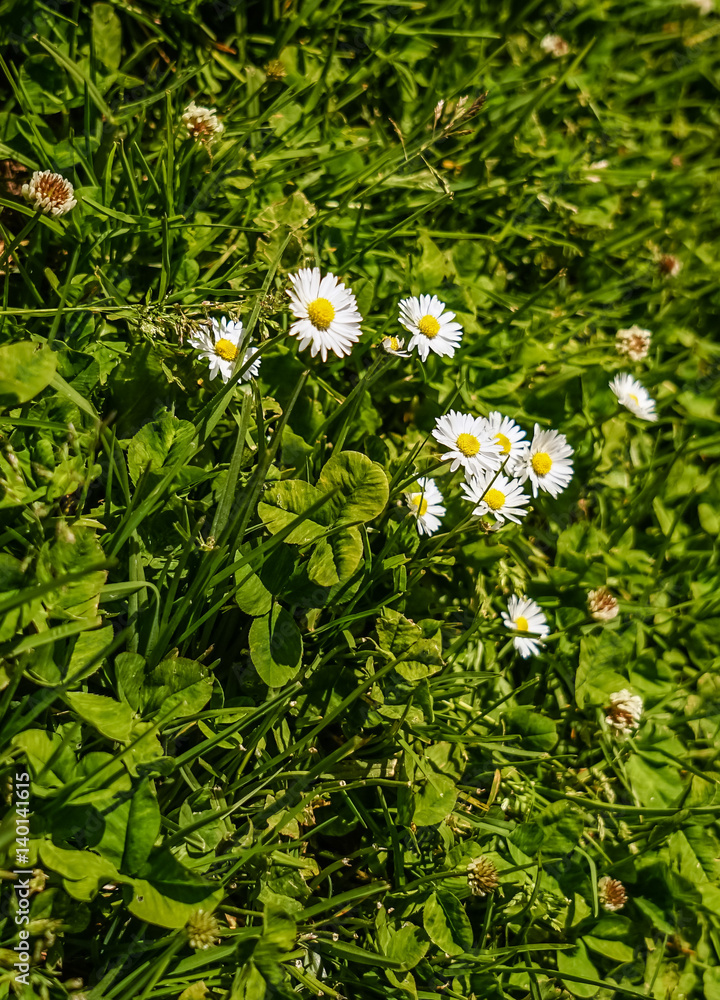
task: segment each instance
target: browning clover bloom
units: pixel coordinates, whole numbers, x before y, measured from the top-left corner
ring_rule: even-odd
[[[598,889],[599,899],[602,906],[606,911],[614,912],[622,909],[627,901],[627,893],[621,881],[605,876],[598,881]]]
[[[639,726],[643,710],[643,701],[641,697],[633,694],[627,689],[623,689],[610,695],[610,703],[605,721],[614,731],[615,735],[621,738],[632,735]]]
[[[677,276],[682,268],[682,263],[675,255],[669,254],[665,254],[660,257],[658,263],[658,268],[662,276],[666,278],[673,278]]]
[[[484,856],[480,856],[469,863],[467,872],[468,882],[473,894],[483,897],[491,893],[498,887],[499,883],[498,873],[494,864]]]
[[[550,54],[555,58],[560,58],[566,55],[570,52],[570,47],[566,41],[560,35],[554,34],[546,34],[540,42],[541,47],[546,53]]]
[[[616,599],[607,588],[603,586],[588,593],[587,598],[588,608],[591,615],[595,620],[602,621],[608,621],[615,618],[618,614],[618,603]]]
[[[31,203],[35,209],[54,216],[60,216],[66,214],[77,204],[72,183],[59,174],[46,170],[34,172],[29,182],[22,186],[22,193],[26,200]]]
[[[182,120],[190,137],[209,146],[223,132],[224,127],[215,113],[215,109],[197,106],[193,100],[188,106],[182,116]]]
[[[188,942],[191,948],[198,950],[203,950],[212,946],[220,936],[221,927],[213,913],[200,909],[187,920],[186,929],[188,936]]]
[[[650,331],[639,327],[638,325],[633,325],[631,328],[617,330],[616,345],[618,353],[626,355],[633,361],[638,361],[644,359],[647,355],[649,351],[652,336]]]

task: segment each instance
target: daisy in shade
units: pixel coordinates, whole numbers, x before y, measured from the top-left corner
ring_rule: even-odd
[[[393,355],[406,358],[410,356],[409,352],[404,349],[404,339],[393,336],[390,336],[383,339],[382,344],[383,347],[386,352]]]
[[[437,419],[435,428],[432,433],[439,444],[445,446],[448,450],[442,457],[444,461],[452,461],[451,473],[461,466],[466,470],[466,474],[483,472],[483,470],[496,471],[500,468],[502,457],[501,446],[488,432],[486,420],[452,410],[449,413]]]
[[[523,492],[520,480],[508,478],[501,473],[484,472],[469,475],[467,481],[461,485],[466,499],[475,505],[473,512],[478,517],[490,512],[501,523],[507,520],[520,524],[520,518],[526,516],[529,497]]]
[[[233,321],[223,317],[219,322],[213,318],[211,328],[202,327],[189,338],[189,344],[201,352],[200,357],[208,361],[210,368],[209,379],[214,379],[219,372],[225,383],[232,377],[235,366],[243,331],[242,320]],[[259,356],[242,374],[241,381],[248,381],[259,374],[261,360]],[[249,345],[246,350],[242,364],[247,363],[257,350]]]
[[[508,459],[513,462],[528,449],[529,445],[525,431],[518,426],[516,422],[497,411],[493,411],[485,418],[488,432],[493,439],[497,441],[501,448],[503,461]]]
[[[521,453],[512,466],[511,472],[522,482],[530,479],[534,498],[540,490],[547,491],[555,498],[568,486],[573,474],[573,464],[571,460],[573,449],[568,445],[565,435],[553,430],[543,430],[535,423],[533,438],[529,448]]]
[[[411,352],[415,347],[424,363],[431,350],[438,355],[452,357],[460,343],[462,335],[462,329],[459,323],[453,321],[456,314],[446,310],[445,304],[435,296],[422,295],[401,300],[399,304],[399,321],[412,335],[408,348]]]
[[[301,351],[311,345],[311,356],[315,357],[319,353],[325,362],[330,350],[339,357],[349,355],[353,346],[359,340],[362,317],[358,310],[355,295],[331,273],[322,276],[320,268],[303,268],[289,278],[293,288],[287,291],[291,301],[291,310],[296,319],[290,328],[290,334],[298,338]]]
[[[545,615],[537,604],[533,600],[512,595],[508,602],[508,612],[502,612],[503,624],[518,633],[513,640],[513,644],[523,658],[538,654],[544,644],[538,638],[530,638],[529,634],[544,637],[549,634],[549,629]]]
[[[417,482],[421,492],[405,493],[406,502],[411,512],[417,518],[417,529],[420,534],[430,535],[437,531],[441,524],[440,518],[446,514],[446,509],[442,504],[442,494],[432,479],[419,477]]]
[[[619,402],[639,418],[648,421],[656,421],[655,402],[642,385],[629,374],[620,374],[615,376],[609,385]]]

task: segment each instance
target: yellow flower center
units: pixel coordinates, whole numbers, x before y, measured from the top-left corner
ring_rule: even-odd
[[[466,457],[472,457],[476,455],[480,449],[480,444],[477,438],[473,435],[465,433],[461,433],[458,437],[456,442],[458,450]]]
[[[417,325],[419,332],[431,340],[436,337],[440,329],[440,323],[433,315],[426,315],[420,319]]]
[[[546,475],[552,467],[553,462],[549,454],[541,452],[536,454],[532,458],[532,467],[536,474],[541,475]]]
[[[220,338],[215,345],[215,352],[218,356],[227,361],[233,361],[237,358],[238,351],[237,347],[229,340],[225,338]]]
[[[483,498],[488,505],[493,510],[498,510],[504,505],[506,497],[501,491],[494,488],[491,488],[485,493]]]
[[[335,316],[335,310],[330,301],[325,298],[317,298],[308,305],[308,317],[311,323],[319,330],[323,331],[328,329]]]
[[[637,396],[633,394],[629,394],[629,399],[632,400],[636,405],[640,404]]]
[[[495,434],[495,439],[499,444],[504,454],[509,454],[511,449],[511,443],[509,439],[502,433]]]
[[[527,632],[528,630],[528,623],[527,619],[523,616],[519,616],[515,621],[515,623],[517,630]]]
[[[420,495],[418,495],[411,498],[413,504],[417,506],[417,514],[420,518],[426,514],[428,507],[428,500]]]
[[[398,351],[400,346],[399,341],[397,337],[393,336],[389,338],[390,346],[391,351]]]

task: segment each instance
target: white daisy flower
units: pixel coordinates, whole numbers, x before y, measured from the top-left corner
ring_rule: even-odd
[[[230,321],[224,317],[219,322],[213,318],[211,328],[201,327],[196,333],[189,337],[189,344],[201,352],[200,357],[208,361],[210,366],[210,381],[220,373],[225,383],[230,379],[234,370],[243,331],[242,320]],[[240,381],[248,381],[259,374],[261,360],[259,356],[243,373]],[[256,353],[255,348],[249,345],[244,356],[243,365]]]
[[[650,331],[639,327],[638,325],[633,325],[632,327],[618,330],[616,337],[616,345],[618,353],[627,355],[631,360],[636,361],[644,359],[647,355],[649,351],[652,335]]]
[[[298,338],[301,351],[311,345],[311,356],[321,355],[323,361],[327,360],[328,351],[332,351],[339,357],[349,355],[353,345],[357,342],[361,333],[360,326],[362,318],[358,310],[355,295],[330,272],[323,277],[319,268],[303,268],[289,278],[293,288],[287,292],[291,300],[291,310],[297,321],[290,326],[290,334]]]
[[[609,385],[619,402],[639,418],[648,421],[656,421],[655,402],[641,384],[630,375],[628,373],[616,375]]]
[[[530,638],[528,633],[543,637],[547,636],[550,630],[548,626],[546,617],[538,605],[533,600],[512,595],[508,602],[508,612],[502,612],[503,622],[507,628],[514,630],[519,633],[513,640],[513,644],[523,658],[527,658],[532,655],[537,655],[544,644],[538,638]]]
[[[568,486],[573,474],[573,464],[570,457],[574,450],[568,445],[565,435],[553,430],[543,430],[535,423],[533,438],[529,448],[522,452],[512,465],[511,472],[523,483],[529,478],[532,486],[533,496],[537,498],[538,490],[545,490],[555,498]]]
[[[438,355],[452,357],[460,343],[462,335],[462,329],[459,323],[453,321],[456,313],[445,311],[445,304],[435,296],[422,295],[401,300],[399,304],[399,322],[413,335],[407,347],[411,352],[415,347],[424,363],[431,350]]]
[[[410,353],[404,349],[404,339],[393,336],[390,336],[383,339],[382,344],[385,351],[393,355],[406,358],[410,357]]]
[[[420,477],[416,480],[421,492],[405,494],[406,502],[412,513],[417,519],[417,529],[420,534],[430,535],[437,531],[441,525],[440,518],[446,514],[446,508],[442,504],[442,494],[432,479]]]
[[[503,462],[508,459],[513,463],[529,446],[525,431],[518,426],[516,422],[497,411],[493,411],[485,418],[490,436],[500,444]]]
[[[215,113],[215,108],[208,108],[197,106],[193,100],[188,106],[182,116],[182,120],[188,132],[188,136],[199,142],[209,145],[224,131],[224,127]]]
[[[501,473],[483,472],[479,474],[471,474],[462,486],[465,498],[476,505],[473,512],[478,517],[490,512],[501,523],[507,520],[520,524],[520,518],[526,516],[528,512],[526,508],[529,501],[528,495],[523,492],[521,483],[516,479],[510,479]]]
[[[77,204],[72,183],[59,174],[46,170],[33,172],[30,181],[22,185],[21,191],[26,200],[32,203],[35,209],[56,217],[66,214]]]
[[[441,457],[445,461],[453,461],[449,471],[454,472],[459,466],[463,466],[467,473],[479,473],[484,470],[497,471],[500,467],[502,460],[502,450],[500,445],[489,433],[486,420],[452,410],[449,413],[437,419],[435,428],[432,433],[438,443],[450,449]]]
[[[626,688],[618,692],[611,694],[606,722],[614,731],[617,736],[624,737],[631,735],[638,729],[643,710],[643,701],[641,697],[633,694]]]

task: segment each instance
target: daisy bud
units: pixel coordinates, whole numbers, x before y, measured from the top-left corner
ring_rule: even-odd
[[[589,612],[595,620],[602,621],[610,621],[618,615],[618,603],[616,599],[606,587],[601,587],[588,593],[587,599]]]
[[[182,120],[188,131],[188,136],[199,142],[209,145],[223,132],[224,127],[215,113],[215,108],[198,107],[193,100],[188,106],[182,116]]]
[[[598,881],[598,890],[600,903],[605,910],[612,912],[622,909],[627,901],[627,893],[621,881],[605,876]]]
[[[26,200],[31,203],[36,210],[41,210],[46,214],[57,216],[63,215],[70,211],[77,203],[75,198],[73,185],[61,175],[47,170],[34,172],[30,181],[22,186],[22,193]]]
[[[634,324],[631,328],[617,330],[616,339],[616,346],[618,353],[626,355],[633,361],[639,361],[646,357],[649,351],[651,340],[651,332]]]
[[[546,53],[550,54],[555,58],[560,58],[568,54],[570,50],[568,43],[560,36],[555,34],[546,34],[540,42],[541,47]]]
[[[186,929],[188,936],[188,943],[192,949],[204,950],[212,946],[220,935],[220,925],[213,914],[200,909],[187,920]]]
[[[658,262],[658,268],[662,276],[666,278],[673,278],[678,275],[682,267],[682,262],[675,256],[671,254],[667,254],[661,256]]]
[[[494,864],[482,855],[469,863],[467,872],[468,882],[473,894],[483,897],[493,892],[499,886],[499,880],[497,870]]]
[[[615,731],[615,735],[622,737],[631,735],[639,726],[643,710],[643,702],[641,697],[632,694],[628,689],[624,689],[611,695],[611,701],[607,710],[606,723]]]

